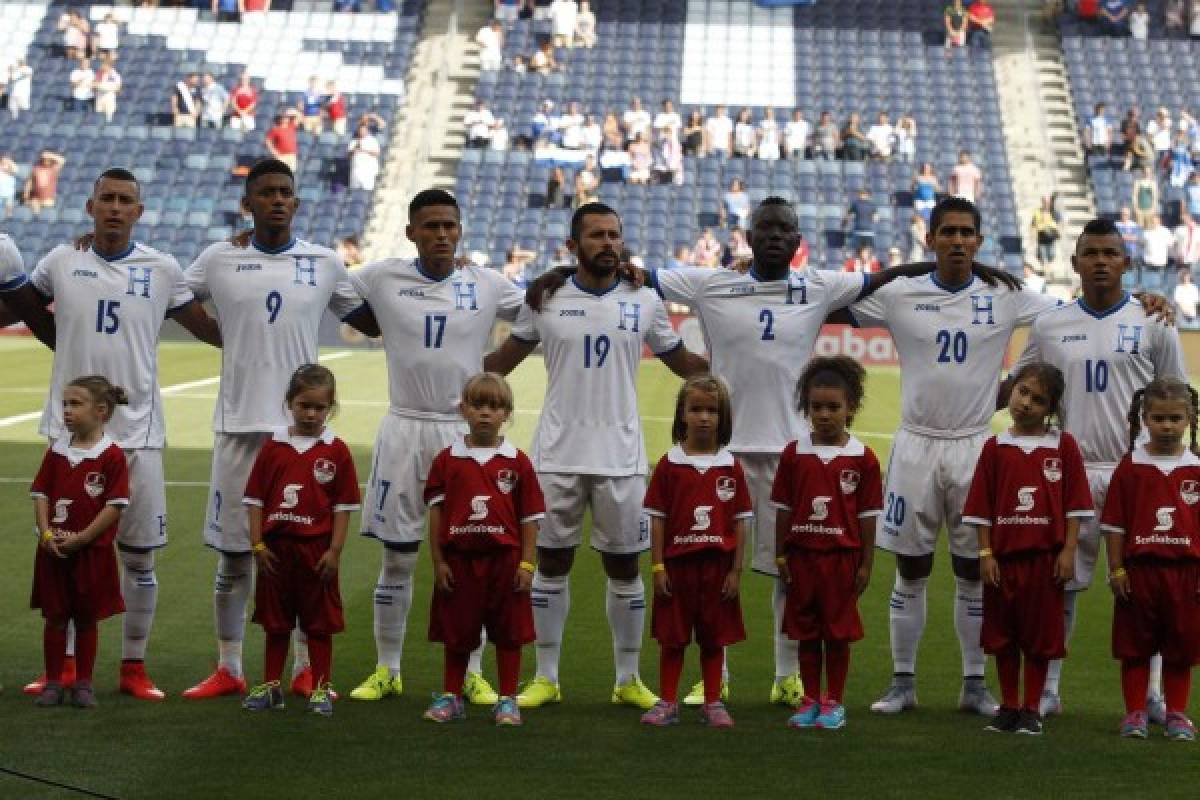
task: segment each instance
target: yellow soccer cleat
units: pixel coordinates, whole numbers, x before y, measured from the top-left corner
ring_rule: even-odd
[[[468,672],[465,677],[462,692],[463,699],[474,705],[495,706],[500,698],[484,677],[479,673]]]
[[[794,708],[799,707],[802,703],[805,696],[803,684],[799,674],[795,674],[782,678],[776,679],[770,691],[769,702]]]
[[[399,675],[391,676],[389,668],[384,665],[379,665],[360,685],[351,691],[350,697],[357,700],[374,701],[380,700],[389,695],[401,695],[403,688],[402,680]]]
[[[559,685],[542,676],[536,676],[517,696],[518,708],[537,708],[550,703],[558,703],[562,701],[562,695]]]
[[[612,704],[624,704],[634,706],[644,711],[651,709],[659,702],[659,698],[647,688],[640,678],[635,676],[632,680],[622,685],[614,686],[611,698]]]
[[[698,681],[692,688],[688,694],[683,700],[682,705],[690,707],[699,707],[705,704],[703,681]],[[729,698],[729,685],[727,680],[722,680],[721,686],[720,699],[721,702],[727,702]]]

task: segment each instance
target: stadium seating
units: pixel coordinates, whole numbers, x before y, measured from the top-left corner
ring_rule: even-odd
[[[684,118],[694,108],[711,110],[720,101],[735,110],[750,106],[757,120],[768,103],[776,106],[781,125],[794,106],[804,109],[811,122],[821,110],[832,110],[840,125],[851,110],[870,120],[880,111],[914,114],[919,130],[917,161],[933,161],[944,181],[960,149],[969,149],[985,173],[985,257],[1017,270],[1021,264],[1020,234],[1003,141],[999,107],[990,59],[977,52],[957,52],[947,59],[935,32],[940,29],[942,3],[849,0],[791,9],[758,9],[747,0],[603,0],[592,3],[598,22],[598,47],[556,51],[566,72],[544,76],[504,70],[483,73],[476,94],[520,137],[544,98],[561,105],[574,100],[599,119],[609,110],[622,113],[637,94],[652,114],[664,98],[672,99]],[[676,245],[694,243],[705,226],[715,224],[722,191],[735,176],[745,178],[753,200],[774,192],[796,202],[814,265],[836,266],[846,257],[840,221],[853,190],[868,186],[882,211],[876,234],[880,249],[893,243],[905,247],[915,165],[901,163],[690,159],[685,162],[685,186],[637,186],[603,182],[599,196],[623,212],[628,244],[651,264],[662,264]],[[570,210],[541,208],[550,164],[537,162],[530,151],[467,151],[458,169],[457,192],[465,208],[468,249],[486,252],[492,263],[503,263],[505,251],[514,244],[536,251],[543,266],[566,234]],[[521,21],[507,34],[505,60],[532,53],[538,41],[549,33],[549,22]]]
[[[263,138],[273,115],[286,106],[294,107],[310,76],[336,80],[346,99],[351,120],[369,110],[394,123],[404,99],[404,80],[421,25],[425,3],[407,0],[389,14],[343,14],[312,10],[249,15],[242,23],[219,23],[194,9],[117,7],[58,2],[0,4],[0,37],[4,52],[14,58],[22,52],[34,69],[33,109],[15,122],[0,114],[1,147],[27,172],[41,149],[52,149],[68,158],[59,181],[57,207],[34,215],[24,206],[0,226],[12,234],[30,265],[55,244],[75,236],[83,226],[82,205],[97,174],[108,166],[128,166],[145,184],[146,214],[136,232],[137,238],[169,252],[186,265],[209,242],[227,237],[240,222],[236,170],[265,155]],[[364,229],[371,202],[371,192],[345,189],[347,140],[328,131],[317,137],[300,132],[299,192],[302,202],[295,224],[297,234],[323,244]],[[57,19],[67,6],[84,7],[93,21],[112,11],[123,23],[117,67],[123,79],[117,114],[110,125],[99,114],[62,110],[71,65],[62,58]],[[243,71],[249,72],[260,92],[256,131],[172,128],[169,119],[170,97],[175,82],[190,72],[210,72],[229,89]]]

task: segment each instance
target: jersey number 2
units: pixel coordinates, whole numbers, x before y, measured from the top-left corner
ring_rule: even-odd
[[[759,321],[763,324],[763,328],[761,338],[764,341],[773,341],[775,337],[773,330],[774,317],[772,310],[763,308],[760,312],[759,317]]]

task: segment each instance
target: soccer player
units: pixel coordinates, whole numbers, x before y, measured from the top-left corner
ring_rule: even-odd
[[[319,325],[326,308],[370,337],[379,335],[367,308],[349,280],[343,263],[332,250],[294,238],[290,225],[299,205],[292,171],[281,161],[266,158],[253,165],[247,177],[241,206],[254,217],[254,230],[248,249],[226,241],[210,245],[186,270],[187,282],[196,297],[214,303],[224,343],[220,386],[212,424],[215,432],[210,487],[203,534],[205,543],[218,552],[214,605],[220,664],[211,676],[182,693],[185,698],[206,698],[246,691],[241,659],[246,610],[252,582],[252,556],[243,497],[247,479],[258,452],[273,430],[289,425],[283,392],[292,374],[301,364],[317,362]],[[311,690],[311,671],[302,641],[297,639],[292,690],[306,696]]]
[[[129,171],[113,167],[100,175],[85,206],[94,223],[89,248],[81,250],[69,243],[56,247],[39,262],[28,279],[28,289],[38,297],[24,306],[38,308],[54,300],[53,329],[58,346],[39,432],[52,439],[63,437],[62,390],[66,382],[82,374],[102,374],[127,389],[130,403],[117,408],[106,430],[126,454],[131,488],[130,504],[121,517],[116,541],[122,566],[121,590],[126,602],[120,690],[141,699],[160,700],[165,696],[146,675],[144,664],[147,642],[157,604],[158,584],[155,569],[155,551],[167,544],[167,516],[162,455],[165,444],[165,426],[158,382],[157,348],[163,319],[170,316],[202,341],[221,347],[220,331],[188,287],[181,268],[173,257],[132,240],[132,231],[143,210],[140,184]],[[39,689],[36,681],[25,688],[32,694]]]
[[[388,366],[390,406],[377,435],[362,519],[362,533],[382,543],[382,565],[374,595],[374,626],[377,654],[377,669],[350,693],[352,698],[371,701],[402,692],[401,664],[406,625],[411,606],[418,548],[425,534],[424,489],[434,456],[460,438],[465,428],[458,407],[461,391],[468,378],[478,372],[496,319],[514,320],[523,302],[523,292],[495,270],[454,262],[462,228],[456,199],[446,191],[430,189],[418,193],[410,203],[407,236],[417,247],[418,259],[385,259],[353,272],[350,279],[379,318]],[[472,703],[494,705],[497,696],[482,677],[480,661],[483,644],[472,653],[462,693]]]
[[[1152,299],[1132,297],[1122,289],[1122,276],[1132,263],[1116,226],[1110,220],[1096,219],[1086,224],[1070,260],[1083,285],[1080,299],[1037,318],[1031,329],[1029,341],[1013,372],[1034,361],[1045,361],[1062,370],[1067,383],[1062,419],[1064,429],[1075,437],[1082,453],[1098,518],[1103,507],[1113,471],[1128,449],[1125,420],[1135,392],[1157,378],[1188,379],[1179,335],[1173,327],[1149,316],[1144,304]],[[1078,593],[1090,587],[1097,560],[1101,535],[1096,517],[1081,522],[1073,580],[1066,585],[1065,624],[1068,641],[1075,624]],[[1042,715],[1061,713],[1060,684],[1062,660],[1052,660],[1039,710]],[[1149,709],[1156,722],[1162,723],[1166,712],[1155,680]],[[1001,392],[1001,402],[1006,404],[1009,381]]]
[[[34,335],[53,351],[55,345],[52,315],[45,308],[44,299],[29,285],[21,254],[12,238],[6,234],[0,233],[0,329],[23,320]]]
[[[659,699],[642,683],[638,673],[646,599],[638,568],[638,554],[650,546],[649,527],[641,509],[648,467],[637,404],[637,373],[645,345],[675,373],[684,376],[707,369],[707,361],[687,350],[671,327],[662,301],[651,288],[634,288],[617,277],[624,245],[620,218],[615,211],[602,203],[587,203],[574,212],[567,246],[579,261],[579,272],[537,312],[524,305],[509,338],[484,360],[486,370],[509,374],[541,341],[550,382],[530,454],[546,499],[547,515],[538,534],[539,562],[532,589],[537,645],[537,675],[517,699],[521,708],[561,701],[558,671],[562,638],[569,606],[568,575],[581,542],[584,509],[592,508],[592,546],[599,551],[608,578],[606,607],[613,640],[616,680],[611,700],[649,710]]]

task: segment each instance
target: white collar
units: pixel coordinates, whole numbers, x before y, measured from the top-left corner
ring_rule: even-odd
[[[796,453],[801,454],[814,454],[824,463],[828,463],[838,456],[856,457],[865,454],[865,445],[852,434],[844,445],[840,446],[817,445],[812,442],[810,434],[806,433],[796,441]]]
[[[666,455],[669,462],[675,464],[692,466],[702,473],[713,467],[725,467],[733,465],[734,459],[731,453],[723,447],[713,454],[706,454],[688,455],[678,443],[670,448]]]
[[[470,458],[483,465],[496,456],[502,456],[508,458],[515,458],[517,454],[516,446],[505,438],[497,447],[487,448],[469,446],[466,442],[466,434],[457,437],[451,446],[451,456],[459,458]]]
[[[289,444],[299,453],[303,453],[310,449],[319,442],[326,444],[330,444],[334,441],[335,435],[331,428],[325,427],[318,437],[296,436],[291,435],[287,427],[283,427],[272,430],[272,439],[277,442]]]
[[[1133,451],[1132,460],[1134,464],[1154,466],[1165,475],[1180,467],[1187,466],[1200,466],[1200,459],[1185,447],[1183,453],[1178,456],[1160,456],[1149,453],[1143,445],[1137,445]]]
[[[97,458],[110,446],[114,443],[110,436],[105,432],[95,445],[85,450],[70,445],[72,436],[69,432],[62,437],[56,440],[52,447],[53,452],[57,453],[67,458],[68,462],[74,467],[84,460]]]
[[[1017,435],[1008,430],[999,433],[996,437],[998,445],[1008,445],[1018,447],[1028,454],[1040,447],[1055,449],[1060,445],[1061,432],[1053,428],[1048,428],[1046,432],[1040,436]]]

